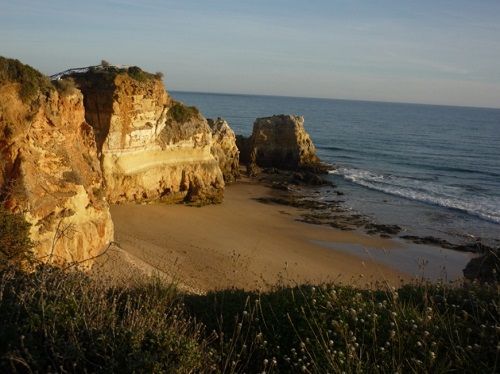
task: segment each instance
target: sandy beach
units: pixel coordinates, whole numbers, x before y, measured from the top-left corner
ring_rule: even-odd
[[[277,284],[314,283],[339,281],[362,286],[375,282],[387,282],[393,285],[412,279],[411,269],[400,270],[395,264],[381,258],[383,253],[389,253],[401,244],[394,240],[385,239],[356,232],[346,232],[328,227],[308,224],[296,221],[299,211],[295,208],[257,202],[256,198],[269,195],[271,190],[248,179],[244,179],[227,187],[223,204],[200,207],[181,205],[148,204],[140,205],[126,204],[113,206],[111,211],[115,225],[117,248],[101,259],[96,268],[109,274],[128,276],[135,270],[148,274],[157,274],[179,284],[182,289],[197,293],[233,287],[247,289],[267,289]],[[356,251],[348,252],[346,248],[367,248],[364,252]]]

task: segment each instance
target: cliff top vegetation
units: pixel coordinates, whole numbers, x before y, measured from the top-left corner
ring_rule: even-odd
[[[19,60],[7,58],[0,56],[0,85],[1,85],[11,82],[20,84],[20,96],[23,102],[27,103],[36,97],[39,92],[46,94],[55,88],[50,82],[49,78],[30,66],[22,63]]]
[[[17,83],[20,85],[19,96],[24,103],[28,104],[37,98],[38,94],[46,95],[55,89],[64,96],[71,95],[76,91],[76,87],[71,78],[66,78],[55,81],[51,81],[48,77],[29,65],[21,63],[19,60],[7,58],[0,56],[0,85],[11,83]]]
[[[162,80],[164,74],[160,72],[155,73],[155,74],[144,71],[139,66],[121,67],[112,65],[105,61],[104,61],[99,65],[86,68],[70,69],[61,76],[74,76],[74,77],[87,79],[93,81],[97,79],[110,83],[119,75],[127,75],[134,80],[138,82],[148,82],[154,80]]]
[[[168,113],[171,118],[175,121],[179,123],[184,123],[195,117],[199,116],[199,109],[193,106],[187,106],[180,102],[174,102],[174,105],[170,108]]]

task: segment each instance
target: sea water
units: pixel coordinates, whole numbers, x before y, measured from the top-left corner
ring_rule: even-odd
[[[370,217],[378,223],[397,224],[403,227],[403,234],[440,237],[459,244],[480,237],[485,244],[500,245],[500,109],[461,107],[306,98],[173,92],[173,97],[188,104],[197,106],[207,118],[224,117],[237,134],[250,135],[255,118],[280,114],[296,114],[305,116],[305,127],[311,136],[321,159],[337,167],[328,177],[344,192],[345,205],[350,209]]]

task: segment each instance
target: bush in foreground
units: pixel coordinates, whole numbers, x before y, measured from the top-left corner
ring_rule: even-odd
[[[107,288],[77,271],[65,272],[59,269],[40,265],[34,272],[28,274],[12,267],[3,269],[0,273],[0,373],[13,372],[148,372],[187,373],[203,371],[202,363],[208,362],[200,333],[200,326],[184,314],[174,289],[153,281],[129,289]]]
[[[500,300],[497,286],[473,285],[455,287],[424,284],[404,286],[398,290],[362,290],[347,286],[331,285],[284,288],[261,294],[232,290],[216,292],[205,295],[179,295],[172,286],[153,280],[127,288],[107,287],[77,271],[66,272],[43,265],[30,274],[11,268],[0,270],[0,372],[46,371],[65,372],[134,372],[196,373],[212,372],[235,373],[305,373],[368,372],[372,373],[397,372],[494,372],[498,370],[500,323],[498,319]]]
[[[436,284],[405,285],[401,289],[363,290],[341,285],[305,286],[278,289],[273,292],[261,294],[232,291],[215,292],[205,296],[187,296],[186,301],[189,311],[197,316],[217,337],[218,363],[223,372],[349,373],[466,372],[470,373],[495,372],[499,369],[500,337],[499,305],[500,300],[497,286],[471,284],[455,287]]]

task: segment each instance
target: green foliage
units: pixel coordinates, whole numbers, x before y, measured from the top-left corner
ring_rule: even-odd
[[[127,69],[127,74],[133,79],[140,82],[146,82],[153,79],[158,79],[155,74],[152,74],[144,71],[140,68],[136,66],[132,66]]]
[[[24,103],[30,103],[39,93],[46,94],[54,88],[48,78],[30,66],[23,64],[18,60],[5,58],[0,56],[0,85],[9,82],[16,82],[20,84],[20,96]]]
[[[192,106],[187,106],[181,103],[177,102],[169,109],[168,114],[173,120],[179,123],[184,123],[195,117],[199,116],[199,111],[196,107]]]
[[[90,279],[82,273],[75,271],[68,272],[48,266],[41,266],[29,275],[11,267],[0,271],[0,317],[3,325],[0,331],[0,372],[109,372],[187,373],[200,372],[203,366],[210,362],[200,338],[200,327],[185,316],[174,289],[154,281],[130,289],[104,288],[101,283]]]
[[[30,259],[33,245],[29,237],[29,233],[30,225],[21,214],[12,213],[5,209],[0,203],[0,264],[11,263],[18,264]]]
[[[394,288],[363,289],[347,286],[327,284],[316,287],[309,285],[276,289],[265,293],[225,290],[202,295],[181,295],[172,287],[154,279],[138,283],[130,288],[108,286],[77,271],[67,271],[47,266],[40,266],[30,273],[24,273],[13,267],[0,269],[0,372],[154,372],[177,373],[327,373],[462,372],[466,373],[498,372],[500,348],[499,339],[500,323],[498,309],[500,298],[498,285],[448,285],[423,283]]]
[[[500,302],[498,287],[485,285],[451,286],[418,284],[405,286],[399,289],[362,290],[347,286],[331,285],[282,288],[269,293],[259,294],[240,291],[222,291],[203,296],[187,296],[185,302],[189,311],[207,325],[207,331],[216,331],[217,366],[224,372],[342,373],[451,372],[495,372],[498,368],[500,355],[498,306]]]

